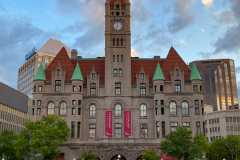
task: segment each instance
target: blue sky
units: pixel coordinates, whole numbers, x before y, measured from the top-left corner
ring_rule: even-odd
[[[187,63],[195,60],[221,58],[230,58],[235,60],[238,84],[240,84],[240,65],[239,61],[240,49],[240,0],[130,0],[131,6],[132,52],[132,56],[151,57],[158,54],[162,57],[166,57],[171,45],[175,48],[185,61]],[[39,49],[51,38],[59,39],[71,49],[77,49],[79,54],[85,57],[91,57],[104,56],[104,24],[105,0],[13,0],[0,0],[0,7],[0,81],[14,88],[17,88],[17,79],[18,69],[24,62],[24,55],[34,47]]]

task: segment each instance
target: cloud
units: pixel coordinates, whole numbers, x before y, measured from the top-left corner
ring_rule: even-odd
[[[239,23],[240,21],[240,8],[239,10],[240,5],[240,1],[238,0],[230,0],[228,1],[232,4],[231,7],[232,12],[233,11],[235,18]]]
[[[216,24],[223,25],[229,25],[236,22],[234,14],[232,10],[220,10],[218,11],[213,13],[214,17],[213,19],[215,26]]]
[[[239,72],[240,74],[240,67],[236,67],[235,71],[237,75]],[[239,84],[240,86],[240,81]]]
[[[210,7],[213,6],[213,0],[202,0],[202,2],[206,7]]]
[[[201,29],[202,32],[205,32],[204,29]]]
[[[180,42],[181,44],[185,44],[186,42],[183,38]]]
[[[131,57],[141,57],[141,55],[140,54],[136,52],[136,50],[131,47]]]
[[[173,10],[175,15],[170,21],[168,24],[168,31],[172,33],[177,33],[194,24],[195,19],[193,11],[193,6],[194,0],[185,0],[184,2],[180,0],[173,0],[174,4],[173,5]]]

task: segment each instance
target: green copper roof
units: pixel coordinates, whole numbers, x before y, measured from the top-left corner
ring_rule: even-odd
[[[188,65],[186,66],[188,66],[190,70],[192,70],[190,66]]]
[[[46,80],[46,78],[44,70],[42,65],[40,62],[40,65],[34,78],[34,80]]]
[[[161,66],[160,68],[159,62],[156,69],[153,79],[154,80],[165,80],[165,78],[162,71]]]
[[[202,80],[202,79],[197,68],[195,63],[194,63],[191,71],[190,80]]]
[[[83,80],[83,77],[78,63],[77,63],[76,67],[72,76],[71,80]]]

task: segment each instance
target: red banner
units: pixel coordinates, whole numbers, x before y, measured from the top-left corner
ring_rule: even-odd
[[[109,136],[107,137],[112,138],[112,111],[106,111],[105,114],[105,136]]]
[[[131,111],[124,111],[124,138],[129,138],[127,137],[131,136]]]
[[[161,160],[179,160],[176,158],[172,158],[168,156],[165,154],[161,153]]]

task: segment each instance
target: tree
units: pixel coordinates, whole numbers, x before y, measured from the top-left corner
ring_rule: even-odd
[[[85,151],[81,156],[81,157],[76,160],[98,160],[98,157],[91,152],[93,151]]]
[[[141,158],[147,160],[160,160],[161,157],[158,155],[157,154],[154,150],[155,149],[150,149],[152,150],[148,150],[144,151],[144,153]]]
[[[189,151],[192,143],[191,140],[192,139],[191,135],[192,131],[191,131],[186,128],[180,126],[175,132],[172,132],[166,136],[166,140],[162,141],[160,145],[160,146],[162,153],[166,153],[168,155],[166,156],[176,157],[179,159],[183,158],[183,156],[186,160],[189,156]]]
[[[203,133],[196,133],[196,135],[194,137],[193,142],[190,149],[189,154],[189,158],[192,159],[196,159],[201,160],[205,159],[204,156],[208,153],[209,149],[209,144],[205,137]]]
[[[31,122],[26,122],[25,125],[26,129],[24,130],[20,133],[19,138],[16,142],[17,156],[26,159],[30,158],[50,160],[54,159],[58,159],[60,156],[60,151],[58,148],[59,145],[66,141],[70,136],[70,131],[71,131],[67,125],[65,120],[61,119],[59,116],[55,115],[51,116],[43,116],[43,118],[39,121],[34,122],[30,121]]]
[[[235,159],[240,158],[240,138],[238,136],[234,135],[228,135],[226,138],[226,147],[228,152],[228,156],[226,157],[230,160],[232,160]]]
[[[2,132],[1,130],[0,137],[0,159],[5,158],[7,160],[14,160],[18,159],[16,157],[14,146],[14,143],[17,137],[14,131],[10,130],[3,130]]]

